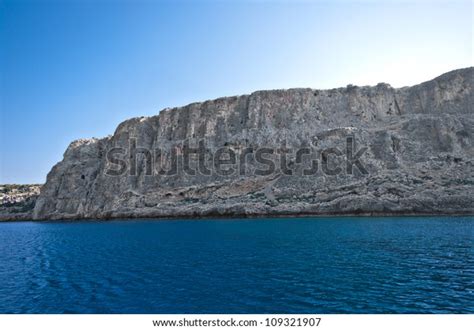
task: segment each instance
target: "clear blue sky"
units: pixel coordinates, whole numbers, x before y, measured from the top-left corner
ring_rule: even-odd
[[[67,145],[74,139],[105,136],[113,132],[118,123],[130,117],[156,114],[164,107],[184,105],[191,102],[267,89],[298,87],[327,88],[358,84],[374,84],[383,81],[397,87],[422,82],[450,70],[473,65],[473,10],[471,2],[425,1],[329,1],[325,2],[265,1],[174,2],[154,1],[0,1],[0,183],[42,183],[51,167],[60,160]]]

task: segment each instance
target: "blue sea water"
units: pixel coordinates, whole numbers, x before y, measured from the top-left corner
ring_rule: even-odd
[[[474,313],[474,217],[425,217],[375,218],[343,217],[338,218],[179,220],[152,220],[57,222],[30,222],[0,223],[0,313]]]

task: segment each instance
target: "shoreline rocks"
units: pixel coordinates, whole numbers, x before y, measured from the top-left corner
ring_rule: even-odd
[[[0,184],[0,221],[11,220],[25,220],[32,219],[34,207],[37,199],[40,193],[41,184]]]

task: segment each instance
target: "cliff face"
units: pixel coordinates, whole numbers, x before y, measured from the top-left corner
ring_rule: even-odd
[[[61,219],[82,218],[196,216],[231,215],[235,216],[301,214],[407,214],[474,213],[474,140],[473,87],[474,67],[450,72],[430,81],[411,87],[395,89],[385,84],[369,87],[350,86],[331,90],[299,89],[264,91],[236,97],[228,97],[161,111],[157,116],[131,119],[120,124],[113,135],[102,139],[79,140],[72,143],[65,152],[63,160],[53,167],[37,201],[34,211],[34,219]],[[178,175],[163,174],[163,169],[172,166],[177,159],[201,144],[206,147],[189,157],[190,165],[184,172],[178,168]],[[216,170],[216,158],[237,161],[222,167],[227,170],[235,168],[234,174]],[[211,170],[195,174],[191,173],[200,164],[206,164]],[[258,156],[256,151],[263,148],[268,151]],[[273,161],[275,169],[268,163],[264,159]]]

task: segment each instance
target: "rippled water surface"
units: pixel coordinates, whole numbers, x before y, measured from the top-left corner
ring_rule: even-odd
[[[419,218],[344,218],[224,220],[141,220],[98,222],[32,222],[0,223],[0,313],[370,313],[431,313],[474,312],[474,217],[425,217]]]

